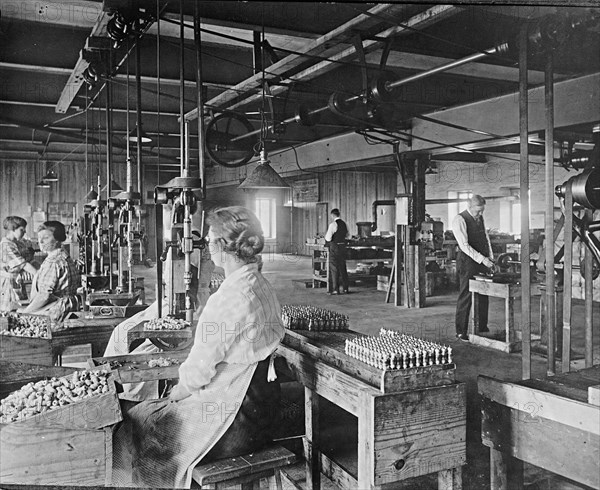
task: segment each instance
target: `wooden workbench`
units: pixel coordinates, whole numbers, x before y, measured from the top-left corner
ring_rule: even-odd
[[[472,298],[471,320],[468,331],[469,337],[469,341],[474,344],[496,349],[509,353],[515,352],[521,350],[521,333],[520,328],[516,328],[514,317],[514,299],[522,296],[522,289],[520,284],[508,283],[499,283],[483,280],[470,279],[469,284],[469,288]],[[504,309],[505,313],[504,334],[502,340],[479,334],[479,295],[483,295],[491,297],[495,297],[504,299],[505,305]],[[540,295],[539,284],[535,283],[531,285],[530,295]],[[540,335],[532,335],[532,340],[540,340]]]
[[[306,431],[304,450],[307,466],[307,488],[316,489],[320,488],[320,473],[325,474],[342,488],[387,488],[389,484],[412,478],[437,472],[439,488],[458,489],[462,487],[462,466],[466,461],[466,405],[465,384],[454,382],[454,364],[446,369],[414,368],[396,371],[398,378],[385,379],[389,371],[379,370],[344,354],[344,340],[357,336],[356,332],[328,332],[288,331],[276,353],[295,378],[305,386],[305,421]],[[357,446],[353,452],[352,460],[336,461],[336,454],[325,454],[325,450],[319,447],[319,400],[321,396],[357,418]],[[344,433],[352,433],[352,427],[343,427]]]
[[[522,488],[522,463],[526,462],[593,488],[600,489],[600,473],[597,468],[600,457],[600,408],[596,396],[600,381],[600,366],[547,378],[513,382],[506,382],[485,376],[478,376],[478,390],[482,397],[482,443],[490,448],[491,472],[491,490]]]

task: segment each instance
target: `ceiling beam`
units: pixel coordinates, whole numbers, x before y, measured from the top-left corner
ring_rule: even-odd
[[[12,105],[23,106],[23,105],[35,107],[43,107],[54,108],[56,104],[30,101],[23,101],[0,99],[0,105]],[[179,117],[180,113],[165,112],[161,111],[159,116]],[[90,106],[88,110],[93,110],[105,112],[106,108]],[[158,115],[158,111],[142,110],[142,114]],[[114,112],[127,113],[127,109],[115,108],[114,106],[111,110]],[[85,113],[81,107],[77,106],[70,107],[80,112],[81,116]],[[133,109],[128,112],[135,112]]]
[[[506,136],[506,138],[515,137],[519,132],[519,119],[518,115],[519,105],[518,94],[513,93],[427,114],[431,118],[461,126],[473,128],[493,134]],[[600,72],[554,83],[555,115],[555,128],[586,124],[597,123],[600,116]],[[415,117],[412,122],[413,145],[411,149],[415,151],[426,150],[430,151],[445,148],[455,152],[448,145],[460,146],[468,149],[466,145],[490,139],[486,136],[482,136]],[[529,89],[529,133],[537,133],[545,128],[544,111],[544,87]],[[423,139],[439,141],[439,145]]]
[[[296,50],[299,54],[291,54],[268,67],[265,73],[258,73],[239,83],[232,89],[224,92],[206,103],[210,105],[224,107],[234,100],[238,99],[239,94],[250,91],[254,92],[261,84],[264,75],[266,82],[283,76],[302,64],[312,57],[323,57],[340,61],[355,55],[355,47],[351,47],[353,35],[358,31],[371,29],[381,23],[379,16],[383,15],[393,17],[400,15],[407,8],[401,4],[379,4],[369,10],[367,14],[360,14],[330,32],[311,41],[307,41],[301,49]],[[456,9],[451,6],[439,6],[419,15],[420,23],[424,23],[427,17],[427,25],[431,25],[432,21],[436,16],[432,14],[434,9],[438,12],[437,17],[448,17],[443,14]],[[335,61],[320,61],[315,66],[314,70],[323,73],[334,68]],[[396,26],[378,34],[383,36],[401,32],[402,28]],[[196,119],[198,115],[197,108],[185,114],[186,120]],[[371,40],[364,43],[366,50],[372,45],[373,49],[378,42]],[[295,74],[294,81],[310,78],[305,74]],[[280,86],[274,86],[270,90],[280,92],[288,89]],[[252,95],[250,98],[233,106],[237,106],[255,99]],[[407,23],[415,20],[414,16]]]
[[[517,67],[497,65],[485,63],[470,63],[446,71],[445,73],[484,79],[500,80],[518,82],[519,70]],[[426,71],[446,64],[456,60],[441,57],[425,55],[414,53],[391,51],[388,56],[386,68],[400,68],[404,70]],[[528,80],[530,84],[536,85],[544,82],[544,71],[529,70],[528,75]],[[382,49],[366,55],[367,63],[378,66],[381,58]],[[564,78],[564,75],[555,74],[555,78]]]
[[[363,42],[363,50],[368,53],[378,48],[381,43],[380,39],[398,35],[404,32],[410,32],[414,29],[424,29],[459,12],[460,8],[450,5],[438,5],[418,14],[403,22],[403,26],[394,26],[376,34],[378,40],[368,39]],[[270,88],[271,94],[276,95],[287,90],[286,83],[311,80],[336,68],[338,62],[348,61],[356,55],[356,47],[337,42],[335,52],[327,51],[327,61],[319,61],[314,65],[295,74],[292,79],[283,80],[277,85]],[[358,29],[364,28],[365,24],[360,23],[362,17],[369,17],[364,13],[335,30],[308,44],[311,45],[320,43],[325,44],[336,40],[336,36],[344,35],[344,41],[350,34],[344,30],[346,29],[353,33]],[[273,75],[283,74],[285,70],[280,69],[277,65],[281,64],[281,68],[286,67],[283,63],[290,58],[293,58],[286,63],[293,67],[306,60],[301,56],[291,55],[268,68],[267,79],[274,78]],[[207,103],[218,106],[232,100],[240,94],[226,91]],[[237,91],[256,87],[261,74],[257,74],[236,86]],[[260,99],[262,94],[254,94],[243,100],[227,108],[232,109]],[[388,16],[394,16],[394,11],[383,12],[375,10],[384,6],[380,5],[368,11],[373,15],[378,16],[384,13]],[[185,118],[197,118],[197,111],[192,110]],[[307,47],[308,55],[312,53]]]
[[[39,65],[33,65],[5,62],[0,61],[0,69],[5,69],[44,73],[55,75],[69,76],[73,70],[66,68],[55,67]],[[209,88],[220,89],[228,89],[233,85],[224,83],[203,81],[203,85]],[[179,79],[160,78],[161,85],[171,86],[175,86],[179,87],[180,83]],[[145,76],[141,76],[141,82],[156,85],[158,80],[157,77]],[[185,87],[195,89],[197,85],[195,80],[184,80]],[[111,78],[118,81],[127,81],[127,75],[123,74],[118,74]],[[134,77],[130,77],[132,82]]]

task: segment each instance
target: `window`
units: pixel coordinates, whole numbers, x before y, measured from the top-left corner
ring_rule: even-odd
[[[460,199],[460,202],[452,202],[448,203],[448,221],[450,228],[456,215],[464,209],[467,202],[473,195],[472,191],[448,191],[448,199]]]
[[[257,198],[255,211],[263,229],[265,239],[266,238],[276,238],[276,223],[275,202],[275,198]]]

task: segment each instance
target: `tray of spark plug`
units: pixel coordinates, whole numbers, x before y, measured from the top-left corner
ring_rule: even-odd
[[[119,356],[97,357],[88,360],[88,365],[90,369],[108,369],[113,373],[115,381],[119,382],[122,384],[164,379],[177,379],[179,376],[179,367],[185,360],[189,354],[189,350],[184,351],[164,352],[157,352],[141,354],[132,354]]]
[[[381,329],[379,336],[366,336],[354,331],[298,331],[287,330],[282,344],[332,366],[379,389],[383,393],[390,393],[426,387],[448,385],[455,382],[455,366],[451,347],[431,342],[391,330]]]

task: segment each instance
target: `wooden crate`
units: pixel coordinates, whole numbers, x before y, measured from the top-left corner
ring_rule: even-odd
[[[54,364],[51,342],[52,342],[52,331],[48,327],[48,338],[23,337],[11,335],[6,335],[0,334],[0,360],[9,361],[26,361],[30,363],[51,366]],[[0,317],[0,331],[8,330],[8,318],[4,317]]]
[[[332,366],[343,372],[363,381],[384,393],[392,393],[424,387],[450,385],[455,382],[455,364],[437,365],[396,370],[382,370],[367,364],[345,354],[344,349],[346,339],[351,339],[361,334],[351,331],[340,332],[334,331],[320,332],[287,330],[283,342],[286,346],[307,354]]]
[[[119,422],[123,419],[114,379],[110,375],[107,380],[109,391],[100,395],[93,396],[71,404],[61,406],[53,410],[38,414],[10,424],[15,426],[26,427],[47,427],[69,429],[99,429],[113,425]]]
[[[184,351],[162,352],[143,354],[133,354],[129,355],[93,358],[88,360],[89,369],[96,369],[100,367],[110,369],[116,382],[122,383],[133,383],[165,379],[178,379],[179,375],[179,366],[188,356],[189,350]],[[151,367],[146,364],[150,360],[162,358],[178,359],[179,364],[163,367]],[[110,366],[115,362],[120,363],[119,367]]]
[[[127,331],[127,340],[130,350],[133,342],[150,339],[152,343],[160,349],[169,351],[176,350],[185,350],[193,343],[195,327],[187,327],[177,330],[146,330],[145,325],[148,321],[143,321]]]
[[[97,430],[69,429],[53,427],[30,427],[17,424],[0,425],[0,484],[78,486],[109,486],[112,481],[112,439],[113,429],[109,427]]]
[[[69,367],[49,366],[29,364],[21,362],[0,360],[0,399],[4,398],[10,393],[19,389],[26,384],[30,382],[36,382],[43,379],[48,379],[52,377],[59,377],[71,374],[78,369]]]

